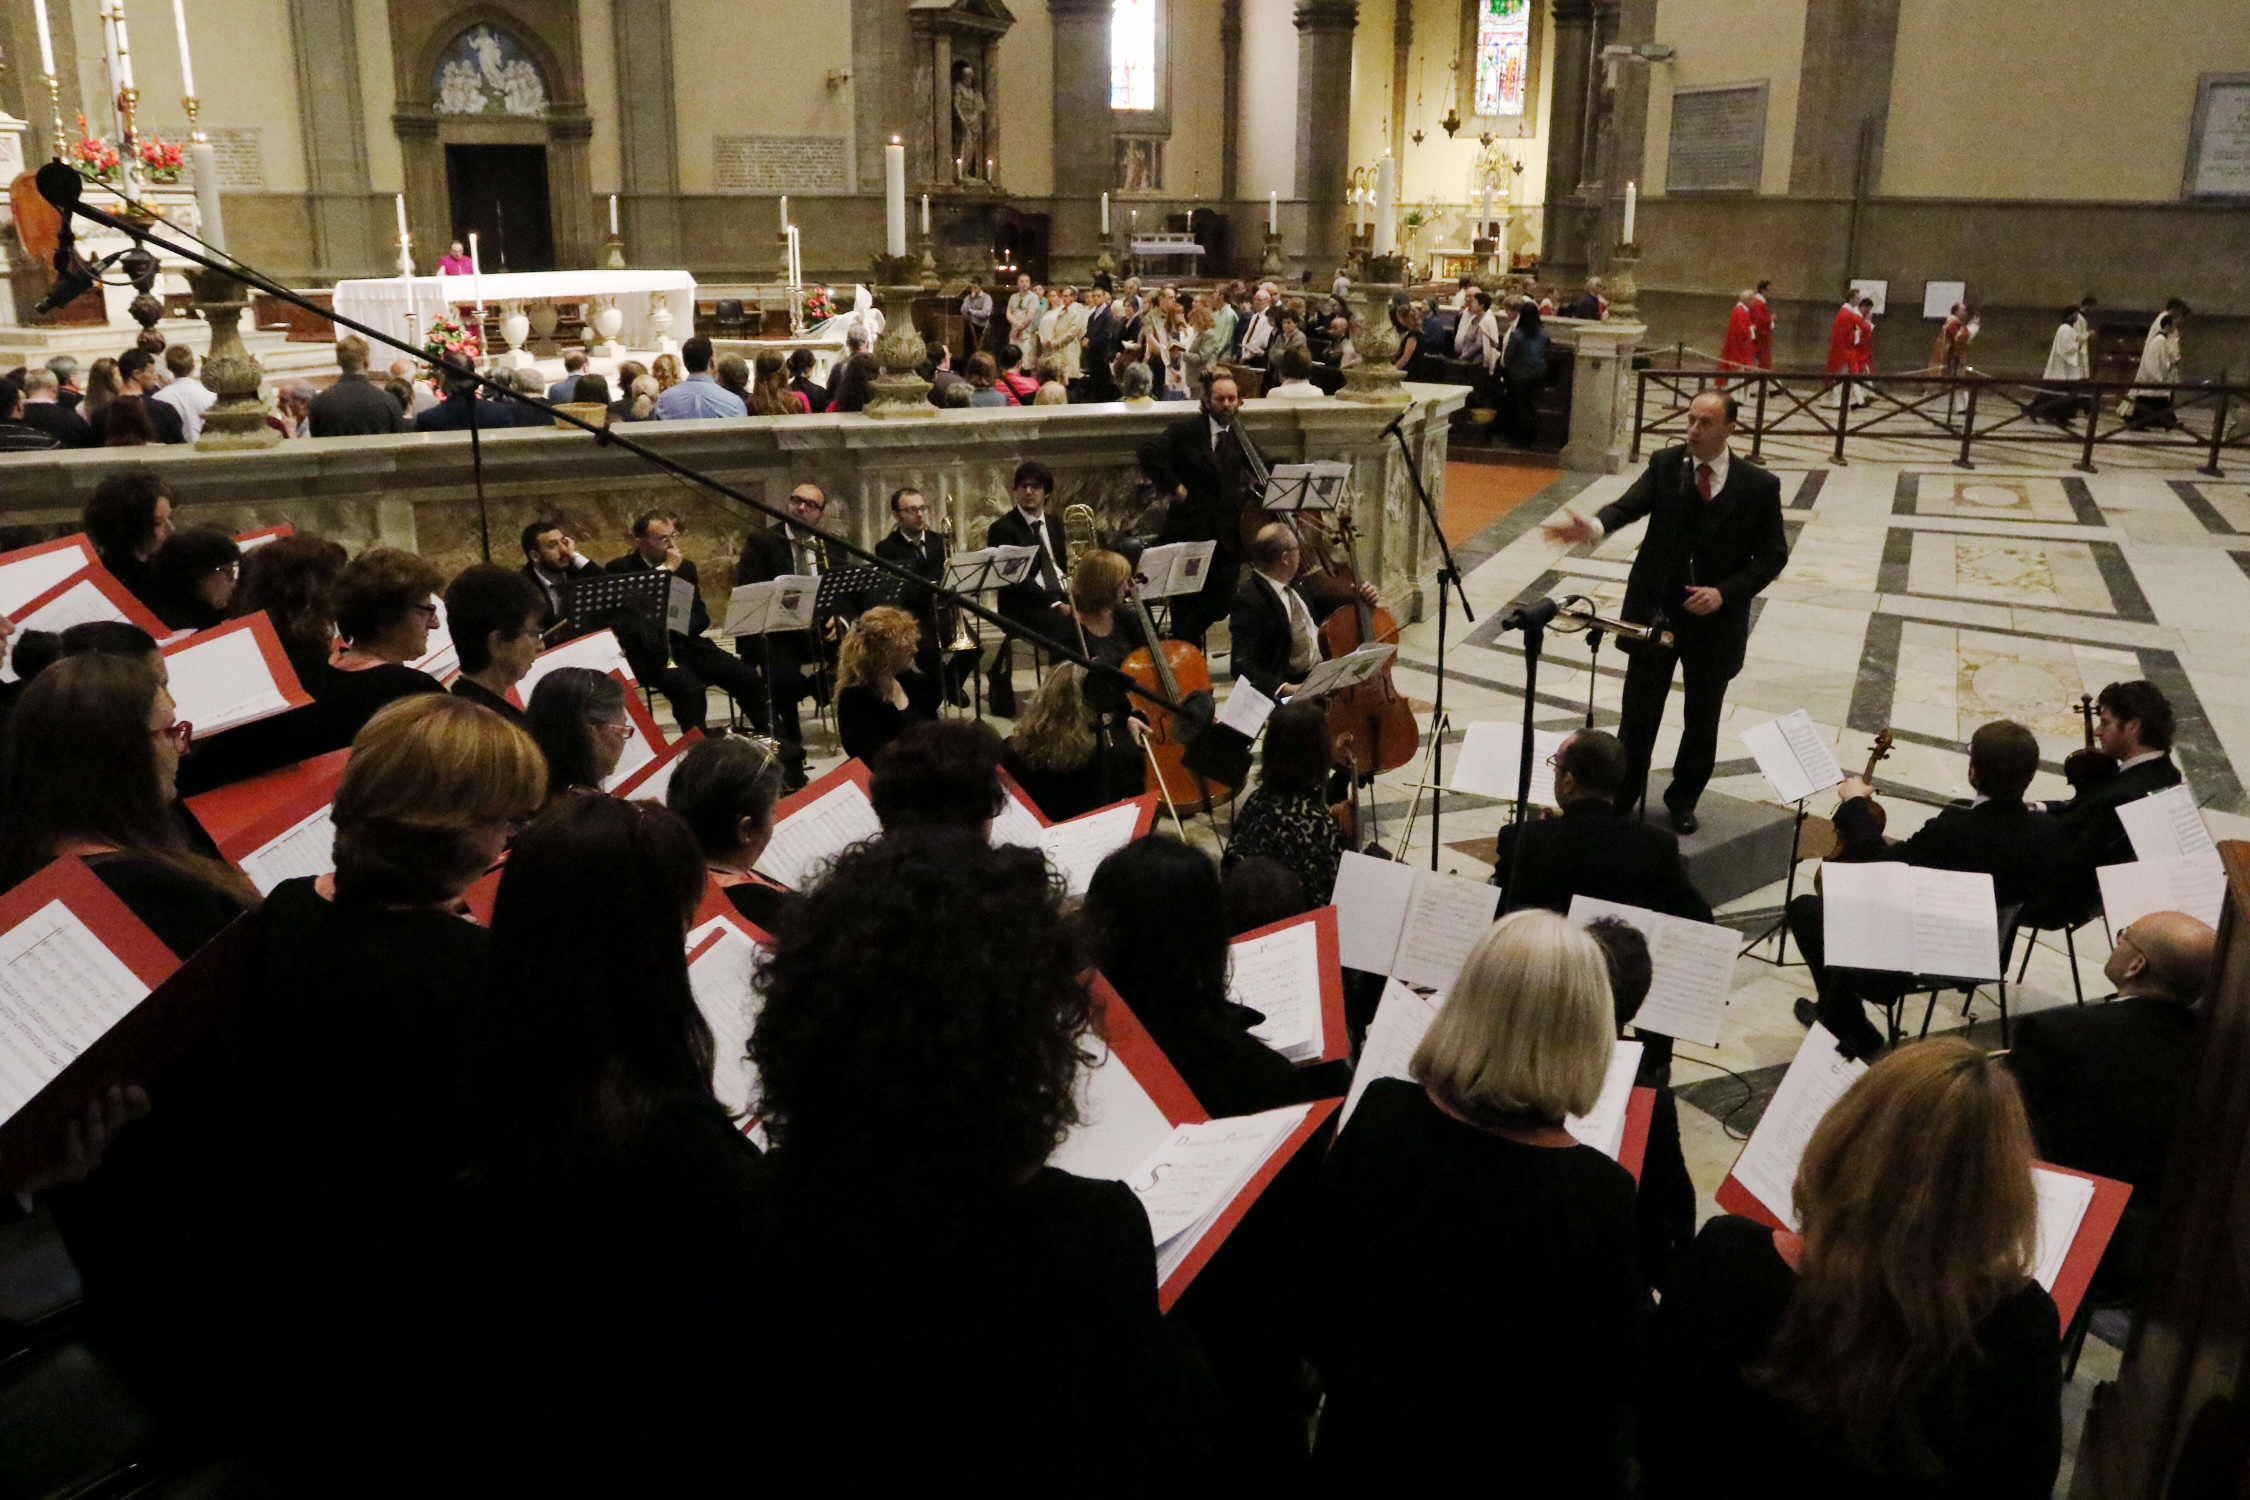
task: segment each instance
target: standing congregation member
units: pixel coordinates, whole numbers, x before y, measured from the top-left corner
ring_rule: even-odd
[[[173,532],[171,488],[151,470],[136,468],[112,473],[100,480],[82,511],[81,525],[99,561],[132,595],[146,603],[156,592],[149,561]]]
[[[428,637],[440,614],[435,597],[445,582],[436,567],[415,553],[379,546],[366,549],[340,570],[332,589],[337,628],[346,646],[329,667],[302,681],[328,719],[328,737],[338,746],[350,743],[377,710],[395,699],[417,693],[443,693],[444,687],[436,678],[412,664],[429,653]]]
[[[1036,359],[1038,352],[1038,323],[1044,311],[1044,301],[1034,288],[1028,273],[1019,273],[1014,291],[1007,303],[1008,342],[1019,350],[1021,359]]]
[[[1232,375],[1216,374],[1205,383],[1200,412],[1169,423],[1160,435],[1141,445],[1136,456],[1143,474],[1172,500],[1159,531],[1159,542],[1216,540],[1217,547],[1201,590],[1172,599],[1170,634],[1201,647],[1209,626],[1227,613],[1243,559],[1240,516],[1245,506],[1258,503],[1257,489],[1245,451],[1255,446],[1236,424],[1242,396]]]
[[[935,685],[913,673],[921,635],[913,617],[896,607],[878,606],[865,612],[844,636],[838,655],[835,700],[838,733],[845,755],[870,763],[911,724],[935,717]],[[918,686],[911,691],[901,677],[913,675]]]
[[[994,303],[980,276],[972,277],[969,288],[960,305],[966,343],[965,354],[973,354],[982,350],[994,312]]]
[[[163,623],[174,630],[207,630],[224,622],[235,590],[242,550],[229,533],[216,527],[193,527],[174,532],[150,558],[151,596],[145,600]]]
[[[2031,1277],[2038,1237],[2031,1134],[2017,1090],[2002,1063],[1960,1039],[1940,1038],[1904,1047],[1878,1062],[1819,1122],[1794,1179],[1798,1234],[1727,1215],[1706,1224],[1671,1280],[1655,1322],[1640,1449],[1645,1494],[1660,1499],[1709,1493],[1712,1433],[1728,1434],[1727,1483],[1739,1494],[1950,1497],[1966,1500],[2045,1500],[2061,1461],[2060,1331],[2054,1302]]]
[[[1352,850],[1353,839],[1331,810],[1327,791],[1336,760],[1324,703],[1307,702],[1282,705],[1267,721],[1258,785],[1244,798],[1236,813],[1224,863],[1229,871],[1244,859],[1268,857],[1296,874],[1310,906],[1329,905],[1342,853]]]
[[[1572,1138],[1562,1122],[1594,1106],[1615,1041],[1604,953],[1594,939],[1551,912],[1511,913],[1479,940],[1411,1064],[1412,1077],[1372,1082],[1326,1162],[1317,1302],[1323,1327],[1318,1358],[1327,1393],[1314,1460],[1332,1487],[1381,1486],[1386,1476],[1410,1471],[1449,1488],[1503,1465],[1511,1486],[1526,1494],[1623,1495],[1626,1415],[1638,1358],[1645,1295],[1637,1269],[1634,1180],[1622,1166]]]
[[[186,345],[174,343],[164,350],[163,361],[169,380],[148,399],[166,404],[178,412],[185,441],[193,443],[202,435],[205,413],[217,400],[217,395],[196,376],[196,356]]]
[[[1562,816],[1508,824],[1498,834],[1492,883],[1504,890],[1503,910],[1542,907],[1566,914],[1577,895],[1641,907],[1699,923],[1712,920],[1712,908],[1694,887],[1680,853],[1677,836],[1628,816],[1616,802],[1629,767],[1625,747],[1616,737],[1597,729],[1574,732],[1552,756],[1555,794]],[[1519,840],[1523,845],[1519,867],[1515,850]]]
[[[712,342],[706,337],[698,335],[685,340],[679,357],[686,377],[659,394],[655,409],[656,418],[663,420],[738,417],[747,415],[747,407],[743,399],[720,384],[711,372],[714,357]]]
[[[1025,461],[1017,467],[1009,487],[1015,507],[992,522],[985,535],[985,546],[1036,546],[1040,550],[1024,580],[999,589],[995,611],[1030,634],[1035,654],[1038,641],[1059,639],[1069,630],[1063,568],[1069,547],[1061,519],[1047,512],[1055,485],[1052,473],[1038,461]],[[1014,718],[1016,703],[1013,683],[1014,635],[1001,638],[988,671],[990,711],[1002,717]]]
[[[756,1206],[761,1231],[732,1278],[750,1286],[757,1315],[737,1341],[716,1330],[714,1348],[758,1350],[757,1366],[789,1375],[759,1382],[751,1411],[760,1473],[785,1488],[823,1482],[848,1442],[859,1481],[920,1484],[970,1476],[999,1493],[1016,1493],[1074,1475],[1068,1487],[1096,1493],[1148,1493],[1191,1483],[1196,1384],[1157,1308],[1155,1261],[1147,1217],[1122,1183],[1085,1180],[1043,1165],[1077,1115],[1073,1095],[1092,1020],[1091,997],[1046,864],[1035,851],[992,847],[973,830],[890,833],[844,854],[787,925],[760,974],[765,998],[749,1047],[773,1148]]]
[[[632,549],[605,566],[610,574],[669,573],[688,584],[692,594],[686,631],[669,630],[661,619],[650,629],[642,619],[619,631],[637,680],[663,691],[682,733],[706,727],[708,688],[716,686],[742,702],[755,703],[762,694],[762,682],[751,667],[709,638],[710,615],[701,593],[696,563],[683,557],[678,540],[682,526],[677,514],[653,509],[635,517],[628,539]]]
[[[1700,827],[1694,808],[1711,776],[1726,686],[1742,668],[1749,631],[1752,598],[1782,573],[1788,558],[1778,481],[1770,472],[1733,459],[1728,448],[1739,409],[1733,397],[1713,390],[1690,402],[1687,443],[1657,454],[1631,488],[1590,520],[1569,513],[1546,524],[1550,540],[1567,544],[1594,541],[1646,515],[1649,529],[1631,567],[1622,612],[1624,620],[1673,632],[1677,642],[1669,648],[1654,640],[1635,645],[1627,675],[1620,737],[1629,764],[1616,803],[1625,810],[1640,802],[1675,667],[1684,668],[1686,683],[1685,725],[1665,798],[1674,830],[1691,834]]]
[[[310,413],[312,437],[354,436],[396,433],[407,429],[407,419],[394,400],[367,377],[370,349],[365,339],[353,333],[337,341],[334,352],[340,374],[330,386],[312,398]]]
[[[525,715],[506,696],[527,673],[542,649],[541,629],[545,605],[540,593],[519,573],[491,565],[477,565],[464,569],[446,588],[444,599],[447,619],[461,670],[449,687],[453,695],[488,708],[521,727]]]
[[[526,727],[544,756],[547,775],[546,795],[550,800],[574,791],[599,791],[614,772],[625,746],[637,731],[625,705],[625,689],[615,677],[586,668],[561,667],[545,673],[536,685],[525,712]]]
[[[1537,400],[1548,382],[1551,339],[1544,329],[1542,316],[1537,306],[1526,301],[1519,310],[1517,319],[1503,337],[1497,366],[1504,377],[1510,433],[1518,443],[1529,446],[1538,438]]]
[[[667,784],[666,805],[688,825],[701,848],[707,872],[740,914],[769,934],[777,932],[791,910],[794,895],[754,869],[771,838],[785,771],[778,750],[771,742],[745,736],[702,740],[688,748]]]

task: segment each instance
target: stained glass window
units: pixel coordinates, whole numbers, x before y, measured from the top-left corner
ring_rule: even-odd
[[[1478,0],[1475,42],[1474,113],[1479,116],[1520,117],[1526,112],[1529,82],[1531,0]]]
[[[1154,110],[1157,106],[1157,25],[1156,0],[1114,0],[1111,45],[1112,75],[1112,108],[1122,110]]]

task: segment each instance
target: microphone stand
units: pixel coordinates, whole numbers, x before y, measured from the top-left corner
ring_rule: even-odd
[[[1516,829],[1509,860],[1504,901],[1520,889],[1518,882],[1526,839],[1521,829],[1527,817],[1534,758],[1534,721],[1538,672],[1546,633],[1558,611],[1559,603],[1551,598],[1512,609],[1502,620],[1502,631],[1519,630],[1523,633],[1526,676],[1524,688],[1517,796],[1511,825]]]
[[[1438,627],[1436,657],[1436,684],[1431,721],[1432,747],[1425,781],[1430,793],[1431,829],[1430,868],[1438,870],[1441,847],[1442,739],[1446,724],[1445,695],[1450,597],[1457,592],[1465,623],[1475,623],[1458,566],[1442,530],[1437,511],[1422,478],[1417,461],[1401,429],[1407,412],[1403,411],[1390,422],[1382,434],[1397,441],[1420,506],[1443,559],[1438,575]],[[1407,827],[1401,832],[1400,849],[1401,858],[1411,837],[1411,812]],[[1526,746],[1528,742],[1531,693],[1526,687]],[[1524,774],[1528,778],[1528,758]]]
[[[229,254],[219,259],[156,234],[150,226],[132,223],[78,200],[80,175],[57,160],[40,169],[39,191],[67,220],[72,213],[236,280],[277,299],[443,371],[446,376],[538,410],[562,424],[590,434],[598,445],[617,447],[666,474],[730,500],[745,509],[786,525],[791,518],[785,510],[619,434],[610,426],[599,426],[546,400],[519,392],[474,369],[433,361],[427,350],[415,347],[383,331],[320,306]],[[941,581],[936,590],[974,618],[989,622],[1007,636],[1019,637],[1115,682],[1131,693],[1179,714],[1186,707],[1148,689],[1121,671],[1064,643],[1035,635],[969,597],[944,588]],[[830,536],[825,541],[858,561],[906,584],[926,584],[919,575],[843,538]],[[50,169],[63,175],[64,185],[51,190]]]

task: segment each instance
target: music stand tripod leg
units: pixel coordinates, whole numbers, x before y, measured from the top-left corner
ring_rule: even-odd
[[[1744,951],[1747,956],[1758,957],[1754,949],[1769,936],[1776,937],[1776,953],[1770,961],[1775,967],[1787,967],[1786,948],[1788,937],[1788,911],[1793,900],[1795,874],[1799,862],[1798,852],[1801,847],[1801,831],[1807,815],[1805,799],[1798,799],[1787,860],[1784,898],[1780,912],[1771,926],[1750,940]]]

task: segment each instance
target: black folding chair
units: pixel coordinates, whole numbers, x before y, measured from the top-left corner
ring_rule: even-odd
[[[1962,1013],[1964,1024],[1970,1023],[1975,997],[1985,980],[1961,976],[1916,975],[1903,988],[1898,998],[1888,1003],[1890,1041],[1895,1044],[1900,1038],[1899,1016],[1906,998],[1914,993],[1927,991],[1927,999],[1918,1039],[1927,1037],[1939,994],[1947,990],[1958,990],[1963,996]],[[2021,922],[2023,906],[2018,904],[1998,909],[1998,934],[2001,978],[1996,982],[2003,1049],[2009,1045],[2008,983],[2006,969]]]
[[[2064,937],[2077,1004],[2083,1005],[2086,999],[2075,951],[2074,932],[2098,919],[2106,920],[2098,891],[2065,898],[2055,898],[2026,906],[2020,924],[2021,929],[2029,934],[2016,982],[2022,983],[2035,947],[2038,932],[2059,931]]]

